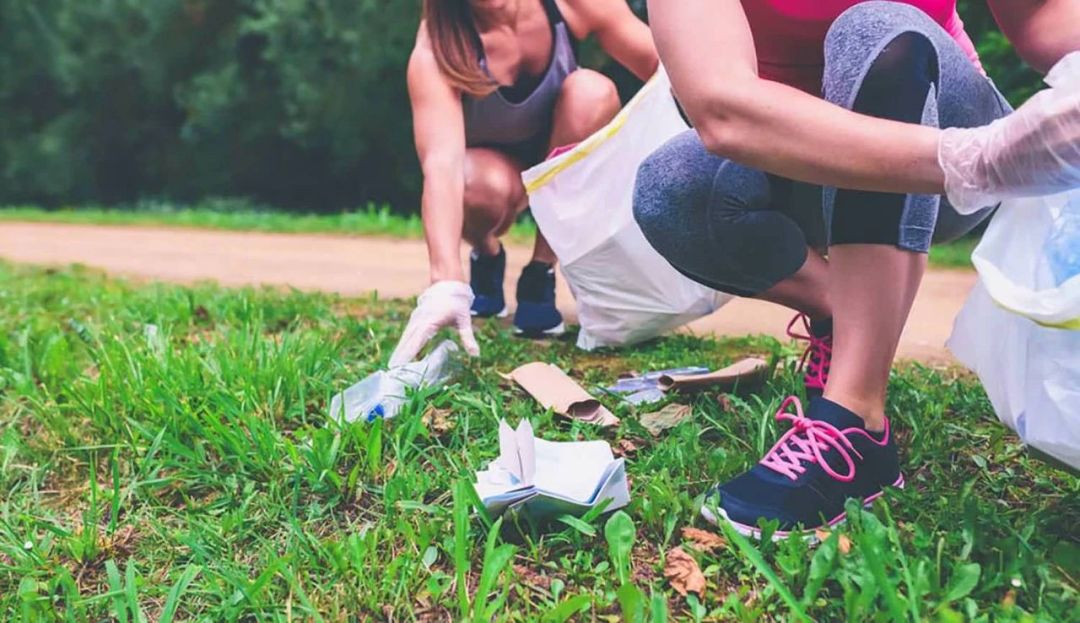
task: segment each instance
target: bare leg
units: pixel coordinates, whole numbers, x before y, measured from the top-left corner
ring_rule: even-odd
[[[758,294],[754,298],[776,303],[806,314],[813,320],[823,320],[832,317],[832,310],[829,299],[828,279],[829,273],[829,263],[816,250],[810,249],[805,263],[796,273],[765,291]]]
[[[621,104],[614,83],[604,75],[589,69],[578,69],[568,76],[563,84],[555,107],[552,131],[548,147],[549,151],[559,147],[576,143],[588,137],[608,123],[619,111]],[[551,264],[556,262],[555,254],[541,233],[537,232],[532,260]]]
[[[498,238],[507,230],[517,214],[523,209],[527,201],[524,187],[520,177],[521,167],[513,158],[497,150],[485,148],[469,148],[466,153],[463,238],[482,255],[498,255],[500,245]]]
[[[906,251],[888,245],[846,244],[832,247],[830,253],[829,297],[833,301],[844,301],[833,311],[834,327],[832,364],[824,397],[843,406],[864,419],[868,430],[879,431],[884,429],[885,403],[889,374],[898,343],[927,264],[927,255]]]

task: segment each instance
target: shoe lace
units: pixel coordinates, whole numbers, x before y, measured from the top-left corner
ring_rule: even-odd
[[[801,341],[807,341],[808,345],[799,361],[799,370],[805,370],[804,381],[805,385],[810,388],[823,390],[827,383],[831,361],[832,343],[831,335],[823,337],[815,336],[812,331],[810,318],[805,314],[797,314],[787,326],[787,335],[791,338]],[[805,333],[798,333],[794,328],[801,320]]]
[[[813,420],[804,416],[801,403],[797,397],[792,396],[785,400],[775,417],[779,421],[789,420],[793,427],[784,434],[759,463],[765,467],[795,480],[807,470],[808,465],[816,463],[821,466],[824,472],[838,481],[849,482],[855,478],[855,465],[851,452],[862,460],[862,456],[844,434],[828,422]],[[846,473],[840,473],[835,470],[824,460],[822,451],[835,450],[848,467]],[[787,408],[794,404],[795,413],[788,413]]]

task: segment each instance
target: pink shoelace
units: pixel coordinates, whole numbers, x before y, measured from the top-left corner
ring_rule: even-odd
[[[856,467],[851,452],[862,459],[861,455],[843,433],[832,425],[826,422],[811,419],[804,416],[801,403],[797,397],[792,396],[786,399],[776,415],[777,421],[790,420],[793,427],[785,433],[759,463],[763,466],[795,480],[807,470],[807,465],[816,463],[821,466],[824,472],[838,481],[849,482],[854,479]],[[833,469],[824,459],[822,453],[830,449],[836,450],[848,467],[847,473],[842,474]],[[793,404],[796,412],[790,414],[787,410]]]
[[[791,338],[809,343],[800,360],[799,365],[799,370],[805,370],[804,383],[808,389],[824,390],[828,379],[829,369],[831,362],[832,336],[821,338],[814,336],[811,326],[810,318],[804,314],[797,314],[787,326],[787,335]],[[801,320],[806,334],[799,333],[794,330],[795,325]]]

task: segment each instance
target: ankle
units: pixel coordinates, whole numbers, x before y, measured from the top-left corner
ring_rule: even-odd
[[[492,237],[479,244],[474,246],[474,251],[477,256],[490,258],[500,255],[503,251],[503,247],[501,243],[497,238]]]
[[[865,429],[871,432],[881,432],[885,430],[885,422],[884,401],[875,400],[853,395],[846,395],[838,391],[832,391],[827,387],[824,393],[824,398],[845,408],[863,420]]]

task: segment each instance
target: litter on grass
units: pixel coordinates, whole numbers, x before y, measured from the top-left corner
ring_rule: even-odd
[[[629,489],[624,460],[615,458],[607,441],[553,442],[535,438],[529,420],[523,420],[515,430],[504,421],[499,422],[500,455],[483,470],[476,473],[475,490],[487,510],[495,517],[508,512],[523,513],[539,521],[565,514],[580,516],[599,505],[608,501],[605,512],[620,508],[629,504]]]
[[[662,432],[677,425],[688,418],[692,415],[692,410],[690,406],[676,403],[672,403],[667,405],[658,411],[645,414],[640,417],[640,424],[654,436],[658,436]]]
[[[447,340],[439,344],[424,359],[383,371],[375,372],[332,398],[330,408],[330,417],[339,421],[354,422],[361,419],[369,423],[379,418],[392,418],[397,415],[406,400],[408,390],[423,387],[437,387],[450,381],[460,368],[459,349],[454,342]]]
[[[618,425],[619,419],[555,365],[541,362],[535,362],[521,366],[505,376],[519,385],[545,408],[550,408],[556,413],[573,419],[606,427]]]
[[[753,385],[763,381],[768,372],[768,362],[758,358],[746,358],[717,371],[711,371],[707,368],[696,366],[649,372],[642,374],[619,378],[615,384],[605,388],[607,392],[624,395],[623,400],[633,406],[661,401],[665,396],[665,392],[678,391],[699,391],[707,389],[730,390],[739,385]]]
[[[665,391],[698,391],[709,389],[729,390],[738,385],[751,385],[759,383],[767,376],[769,367],[767,362],[758,358],[744,358],[722,369],[706,374],[680,375],[667,375],[661,376],[658,382],[660,388]]]
[[[606,387],[605,391],[616,394],[625,394],[623,400],[629,404],[636,405],[660,401],[664,398],[664,392],[659,386],[660,377],[675,375],[684,376],[707,374],[710,368],[695,366],[687,367],[648,372],[636,375],[622,376],[613,385]]]

